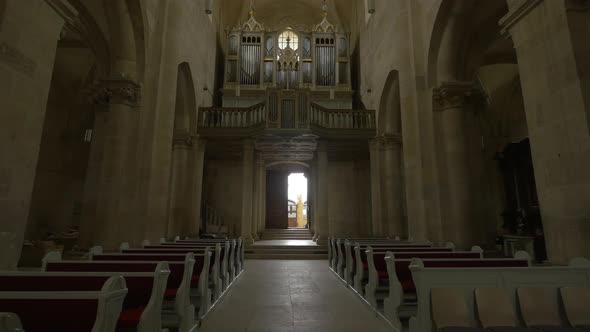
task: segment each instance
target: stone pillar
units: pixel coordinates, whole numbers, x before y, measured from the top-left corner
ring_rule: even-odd
[[[264,232],[266,225],[266,174],[267,176],[266,169],[266,165],[263,160],[259,160],[258,170],[259,174],[259,188],[261,188],[258,204],[259,215],[258,220],[258,232]]]
[[[488,220],[477,213],[478,200],[486,199],[485,192],[475,186],[479,180],[477,173],[482,158],[481,147],[481,136],[475,136],[473,127],[477,124],[468,120],[472,118],[472,109],[480,99],[480,95],[471,82],[444,82],[434,93],[435,124],[437,139],[437,162],[440,182],[442,229],[444,240],[454,242],[459,248],[468,248],[473,245],[484,245],[485,237],[482,233],[490,226],[493,230],[489,238],[493,239],[495,234],[495,222],[487,226]]]
[[[589,59],[587,50],[588,12],[589,2],[585,0],[541,1],[526,0],[522,1],[508,1],[510,11],[500,22],[503,32],[510,34],[514,43],[517,55],[537,188],[549,260],[554,263],[565,263],[574,256],[590,256],[590,206],[588,196],[590,188],[590,88],[588,72]]]
[[[21,252],[26,229],[47,104],[56,52],[57,43],[64,21],[45,1],[29,0],[12,0],[7,4],[1,0],[0,10],[0,161],[0,270],[16,268]]]
[[[383,220],[382,229],[384,234],[390,237],[399,236],[405,239],[407,231],[407,227],[403,212],[404,196],[402,192],[404,190],[402,181],[401,162],[401,147],[402,139],[400,134],[385,134],[378,137],[382,169],[380,182],[381,186],[382,220]]]
[[[191,164],[192,169],[189,169],[189,174],[192,174],[193,178],[192,182],[192,192],[190,205],[192,206],[191,218],[190,223],[186,228],[188,235],[198,237],[200,233],[200,229],[204,221],[201,220],[202,194],[203,184],[203,177],[206,146],[206,139],[197,138],[192,140],[197,142],[193,145],[197,148],[193,150],[193,154],[192,156],[193,160]]]
[[[253,193],[254,155],[254,143],[250,139],[243,142],[243,164],[242,187],[242,202],[241,225],[241,235],[246,243],[253,243],[254,241],[252,237],[252,218],[253,216],[252,211]]]
[[[317,180],[318,186],[317,191],[316,208],[317,214],[315,219],[316,227],[316,242],[319,244],[325,244],[330,236],[329,221],[329,199],[328,201],[329,190],[328,186],[329,180],[328,167],[327,144],[326,142],[319,142],[317,150],[317,166],[318,164]]]
[[[191,212],[190,190],[191,186],[190,165],[190,160],[193,154],[193,145],[192,136],[188,133],[175,133],[173,138],[172,149],[171,178],[170,176],[170,192],[168,218],[167,238],[172,240],[176,236],[183,238],[189,235],[187,229],[190,223],[191,217]]]
[[[107,249],[117,249],[121,242],[129,242],[133,245],[140,245],[144,232],[142,224],[137,215],[137,189],[139,173],[138,160],[138,127],[140,96],[140,86],[136,83],[123,75],[119,77],[104,81],[95,96],[95,123],[93,139],[91,145],[80,229],[80,241],[82,246],[101,245]]]
[[[261,159],[257,159],[256,162],[254,174],[254,194],[253,209],[252,232],[252,236],[254,240],[259,240],[259,233],[263,230],[260,228],[261,224],[261,219],[263,219],[262,202],[265,198],[265,185],[263,179],[265,176],[265,162]]]
[[[380,144],[378,139],[373,139],[369,141],[371,182],[371,210],[372,236],[377,237],[384,236],[384,223],[382,211],[381,182],[381,165]]]

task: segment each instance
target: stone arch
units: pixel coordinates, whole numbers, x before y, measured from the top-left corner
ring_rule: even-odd
[[[379,134],[401,134],[402,129],[401,118],[400,82],[399,81],[399,71],[393,70],[388,74],[381,96],[378,114],[378,130]]]
[[[200,199],[195,191],[196,184],[195,171],[196,160],[194,135],[196,126],[196,102],[193,78],[189,64],[184,62],[178,65],[174,121],[172,141],[170,180],[169,213],[167,235],[173,237],[182,234],[197,234],[199,225],[199,209],[194,206],[201,206],[191,200]]]
[[[428,65],[427,72],[429,85],[434,88],[440,82],[456,80],[470,80],[474,78],[476,68],[483,63],[516,63],[516,57],[512,47],[512,41],[503,37],[499,33],[498,21],[508,12],[506,0],[493,0],[480,3],[465,1],[442,0],[438,9],[431,36],[428,53]],[[495,54],[489,49],[493,47],[511,50],[508,54],[500,52]]]
[[[194,83],[190,66],[187,62],[183,62],[178,67],[177,78],[175,111],[174,124],[174,133],[181,133],[179,132],[194,134],[196,130],[196,120],[197,110]]]
[[[112,51],[110,56],[111,70],[111,76],[131,75],[131,77],[126,77],[140,81],[144,78],[146,41],[145,36],[144,15],[139,0],[114,1],[104,0],[105,9],[109,22],[109,29]]]

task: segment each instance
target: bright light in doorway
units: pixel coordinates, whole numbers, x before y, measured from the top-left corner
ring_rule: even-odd
[[[289,175],[288,180],[288,199],[292,201],[297,202],[299,194],[301,195],[303,203],[307,202],[307,179],[303,173],[294,173]]]

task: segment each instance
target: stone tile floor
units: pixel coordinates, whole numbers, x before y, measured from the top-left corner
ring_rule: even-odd
[[[220,302],[204,320],[199,331],[212,332],[235,332],[239,331],[256,332],[325,332],[337,331],[341,332],[364,331],[379,332],[393,330],[336,278],[330,271],[325,260],[316,261],[298,260],[247,260],[244,272]]]
[[[252,245],[257,246],[273,246],[277,245],[294,246],[317,246],[317,243],[311,240],[290,240],[287,239],[283,240],[261,240],[257,241]]]

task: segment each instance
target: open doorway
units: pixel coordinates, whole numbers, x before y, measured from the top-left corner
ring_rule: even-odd
[[[308,228],[308,214],[307,212],[308,202],[307,198],[308,184],[307,178],[304,173],[292,173],[288,175],[288,228]]]

